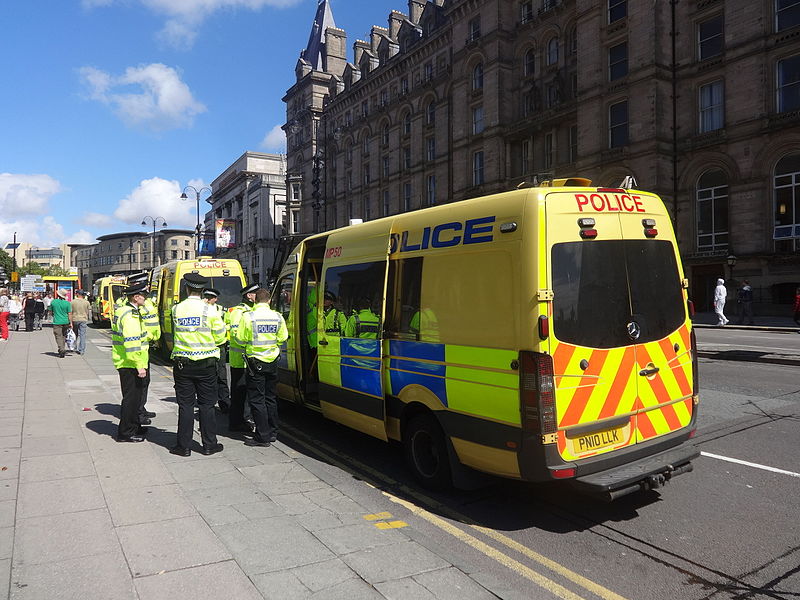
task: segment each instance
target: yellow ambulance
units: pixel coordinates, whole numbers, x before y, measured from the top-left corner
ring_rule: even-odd
[[[172,311],[174,305],[186,298],[186,289],[181,283],[185,273],[197,273],[209,279],[208,287],[219,290],[218,306],[228,308],[241,303],[240,291],[246,284],[245,274],[238,260],[232,259],[218,259],[202,256],[196,259],[171,261],[155,268],[149,274],[150,297],[157,307],[162,334],[160,340],[154,344],[167,356],[171,353],[173,342]]]
[[[113,310],[116,300],[122,296],[126,285],[126,280],[125,276],[119,275],[102,277],[94,282],[92,293],[93,297],[91,306],[92,318],[92,322],[98,324],[110,324],[113,314]]]
[[[290,254],[273,291],[272,306],[284,314],[291,333],[279,362],[279,396],[321,411],[327,417],[378,438],[402,442],[409,467],[423,484],[437,489],[464,479],[469,469],[527,481],[569,480],[580,489],[611,499],[639,490],[657,488],[676,475],[689,471],[698,451],[687,441],[694,435],[698,402],[696,348],[689,312],[687,288],[672,226],[663,202],[655,194],[632,189],[591,187],[590,180],[573,178],[379,219],[307,237]],[[340,310],[349,326],[337,325],[329,310]]]

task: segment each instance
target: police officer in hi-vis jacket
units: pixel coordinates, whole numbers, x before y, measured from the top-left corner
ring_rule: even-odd
[[[268,446],[277,439],[278,427],[278,417],[276,392],[277,374],[277,360],[280,354],[280,344],[287,340],[288,332],[285,322],[281,314],[271,309],[269,305],[269,291],[260,288],[256,293],[255,304],[252,310],[244,313],[235,334],[237,342],[245,348],[247,398],[256,426],[255,437],[244,442],[249,446]]]
[[[259,284],[251,284],[241,289],[242,302],[228,310],[225,315],[225,321],[229,330],[230,393],[229,426],[229,431],[249,434],[253,434],[253,428],[247,421],[245,417],[246,412],[245,408],[246,392],[246,379],[245,375],[246,367],[244,356],[245,347],[238,342],[236,335],[242,316],[251,310],[254,304],[256,293],[259,288]]]
[[[174,343],[172,352],[174,383],[179,412],[177,438],[177,445],[170,449],[171,453],[180,456],[190,456],[193,431],[195,403],[199,410],[203,455],[209,455],[222,451],[223,445],[217,442],[214,406],[217,400],[217,362],[219,358],[218,346],[226,340],[225,324],[217,311],[203,300],[201,296],[208,280],[196,273],[187,273],[183,279],[188,297],[173,308],[173,321]]]

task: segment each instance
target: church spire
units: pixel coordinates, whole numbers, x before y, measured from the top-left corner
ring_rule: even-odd
[[[318,6],[306,50],[302,54],[302,58],[309,63],[314,70],[324,70],[326,65],[325,31],[330,27],[336,27],[330,6],[329,0],[318,0]]]

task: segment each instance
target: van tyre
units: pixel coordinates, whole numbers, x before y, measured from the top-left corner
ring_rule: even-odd
[[[427,488],[435,490],[444,490],[452,487],[452,476],[446,442],[440,426],[434,415],[427,413],[421,413],[412,417],[405,428],[403,439],[406,461],[409,467],[418,481]]]

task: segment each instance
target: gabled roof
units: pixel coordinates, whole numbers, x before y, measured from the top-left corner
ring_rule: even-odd
[[[323,70],[325,57],[325,31],[330,27],[336,27],[330,6],[329,0],[319,0],[307,47],[301,54],[301,58],[305,59],[312,67],[315,70]]]

